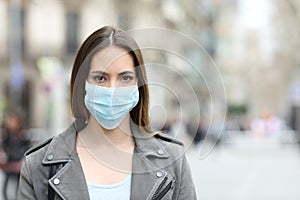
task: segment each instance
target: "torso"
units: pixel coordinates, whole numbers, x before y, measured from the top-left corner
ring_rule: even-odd
[[[85,176],[86,182],[95,184],[108,185],[119,183],[127,178],[131,172],[132,164],[132,157],[134,149],[134,144],[126,149],[126,152],[119,149],[115,147],[110,149],[106,148],[100,148],[96,150],[92,150],[86,147],[82,141],[78,138],[76,147],[83,171]]]

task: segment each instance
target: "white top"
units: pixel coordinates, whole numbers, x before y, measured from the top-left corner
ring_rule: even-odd
[[[131,173],[126,179],[118,183],[109,185],[104,185],[89,183],[87,183],[90,200],[130,200],[131,180]]]

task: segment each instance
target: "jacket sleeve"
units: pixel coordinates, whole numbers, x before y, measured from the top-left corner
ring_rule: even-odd
[[[180,187],[178,196],[178,200],[197,200],[197,196],[196,194],[195,187],[193,179],[190,168],[185,155],[183,155],[183,157],[181,173]]]
[[[20,175],[19,188],[18,195],[18,199],[35,200],[36,200],[35,194],[33,188],[32,184],[31,180],[32,181],[29,169],[28,170],[28,165],[26,161],[26,159],[22,167]]]

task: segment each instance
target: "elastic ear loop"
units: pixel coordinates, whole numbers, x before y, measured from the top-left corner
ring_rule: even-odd
[[[85,125],[87,125],[89,121],[89,113],[88,115],[89,111],[88,111],[85,121],[84,120]],[[86,79],[85,84],[89,82],[87,81]]]

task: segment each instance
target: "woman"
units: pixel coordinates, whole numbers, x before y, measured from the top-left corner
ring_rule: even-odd
[[[134,40],[123,31],[108,27],[103,27],[92,34],[85,40],[78,52],[74,63],[71,80],[71,108],[76,121],[66,131],[41,145],[27,152],[25,162],[21,173],[19,199],[93,199],[196,199],[195,191],[188,164],[187,164],[182,143],[151,131],[148,113],[149,95],[146,75],[143,58],[140,49]]]

